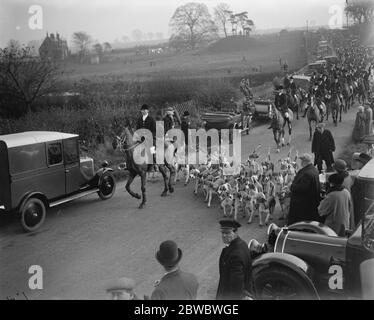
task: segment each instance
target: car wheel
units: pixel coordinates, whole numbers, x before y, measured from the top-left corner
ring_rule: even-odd
[[[38,229],[44,222],[46,215],[46,207],[43,201],[37,198],[29,198],[26,202],[21,210],[21,224],[23,228],[26,232],[32,232]]]
[[[257,300],[298,300],[311,299],[315,298],[308,287],[304,280],[299,277],[295,272],[284,267],[278,266],[273,266],[268,268],[259,270],[258,271],[254,270],[253,275],[254,288]]]
[[[116,182],[114,177],[111,173],[107,172],[102,176],[101,183],[100,182],[98,194],[101,199],[104,200],[110,199],[114,194],[116,189]]]

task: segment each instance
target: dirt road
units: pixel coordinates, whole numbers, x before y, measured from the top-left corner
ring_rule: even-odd
[[[0,223],[0,299],[11,297],[24,300],[22,292],[30,299],[106,299],[105,285],[108,280],[122,276],[132,277],[138,282],[136,292],[141,296],[151,294],[154,281],[162,277],[163,271],[155,259],[155,254],[160,243],[167,239],[175,240],[183,251],[181,268],[196,274],[200,282],[199,299],[214,299],[218,280],[218,258],[223,247],[220,236],[218,221],[222,214],[215,199],[211,208],[207,209],[202,195],[193,196],[192,185],[184,187],[181,181],[177,186],[175,193],[165,198],[159,197],[162,190],[161,182],[147,184],[148,202],[146,209],[141,211],[137,209],[138,202],[127,194],[124,189],[124,183],[119,183],[115,196],[107,201],[100,201],[97,196],[91,196],[52,210],[39,232],[32,234],[24,234],[16,220],[2,217]],[[253,129],[251,134],[242,138],[242,160],[259,144],[263,145],[260,151],[265,158],[269,145],[272,152],[271,156],[276,161],[287,154],[289,148],[283,148],[280,154],[275,154],[275,147],[271,132],[266,124]],[[343,121],[336,129],[331,123],[326,127],[331,129],[336,142],[338,155],[345,141],[349,139],[352,130],[356,107],[347,114],[343,114]],[[307,128],[307,121],[302,118],[294,123],[294,132],[292,144],[300,153],[310,152],[309,134]],[[252,225],[245,224],[245,220],[239,220],[244,223],[239,235],[248,242],[252,237],[264,242],[267,228],[259,228],[257,219]],[[28,270],[31,265],[40,265],[43,269],[43,290],[29,290],[28,285],[29,276]],[[139,181],[135,182],[133,188],[139,190]]]

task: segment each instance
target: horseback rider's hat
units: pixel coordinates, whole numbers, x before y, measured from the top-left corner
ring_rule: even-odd
[[[224,220],[220,220],[219,223],[221,226],[221,230],[237,230],[240,226],[241,228],[241,224],[235,220],[229,219],[222,219]]]
[[[184,111],[183,116],[190,116],[190,115],[189,111]]]
[[[157,251],[155,256],[158,262],[163,266],[168,268],[172,268],[178,264],[182,257],[182,253],[181,249],[177,247],[177,245],[174,241],[168,240],[166,241],[165,241],[160,244],[159,251]]]
[[[146,104],[144,104],[141,106],[141,110],[149,110],[149,106]]]

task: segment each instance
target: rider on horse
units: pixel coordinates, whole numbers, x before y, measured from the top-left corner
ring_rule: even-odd
[[[341,100],[340,98],[342,91],[341,85],[340,85],[338,76],[335,76],[334,82],[333,82],[329,88],[329,90],[332,96],[334,96],[336,95],[339,101],[339,104],[341,104]]]
[[[289,130],[290,132],[292,129],[292,128],[289,117],[288,110],[288,101],[285,88],[283,86],[279,86],[278,89],[280,90],[279,92],[275,97],[275,106],[281,113],[285,121],[284,122],[283,129],[285,125],[288,124]]]

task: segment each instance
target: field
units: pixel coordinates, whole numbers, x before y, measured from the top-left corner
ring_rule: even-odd
[[[96,65],[84,65],[68,63],[64,66],[68,77],[75,80],[86,77],[93,77],[120,76],[125,80],[147,80],[158,77],[196,78],[234,77],[252,74],[260,71],[264,73],[278,71],[280,67],[279,60],[287,61],[290,69],[298,69],[306,64],[303,36],[300,32],[292,32],[281,36],[277,34],[251,38],[239,36],[222,39],[202,49],[184,53],[168,53],[137,56],[133,53],[113,53],[110,57],[111,61]]]

